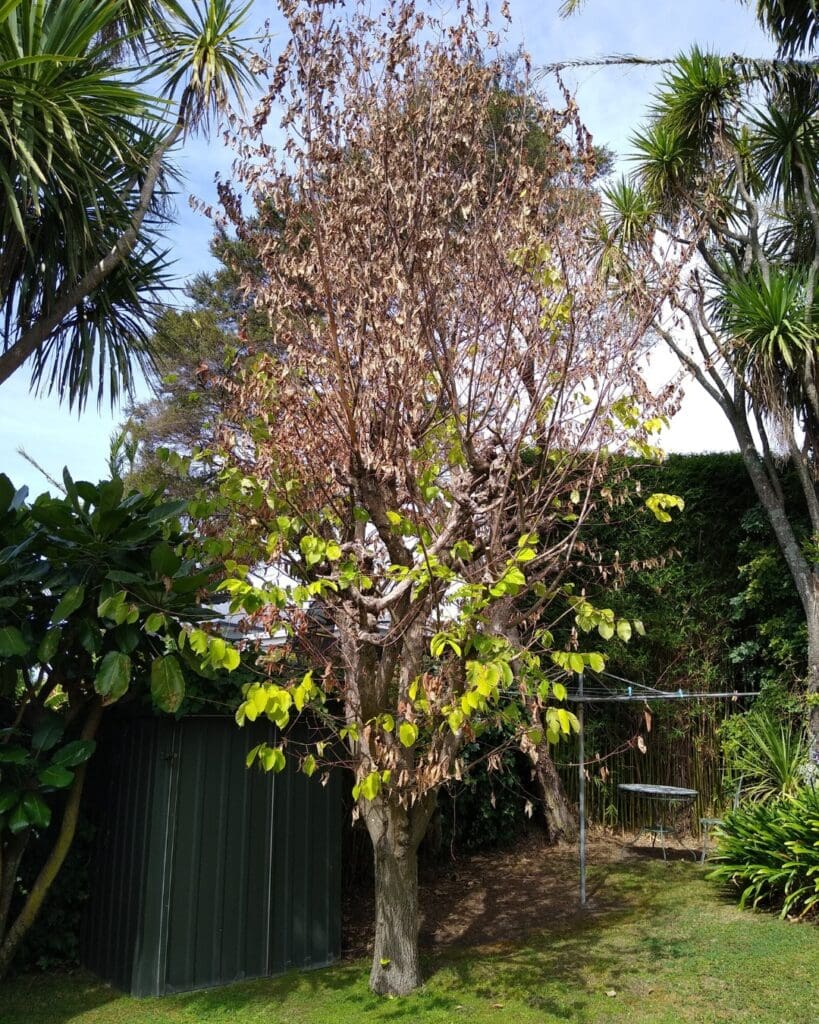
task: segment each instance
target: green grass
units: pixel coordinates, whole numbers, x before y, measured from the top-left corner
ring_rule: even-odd
[[[508,1024],[558,1024],[616,1024],[817,1024],[816,985],[819,974],[819,930],[812,924],[791,924],[766,915],[740,911],[719,897],[696,864],[639,860],[598,867],[596,878],[598,908],[580,918],[569,917],[518,945],[481,949],[454,949],[426,959],[427,983],[417,995],[399,1000],[380,1000],[367,992],[367,966],[363,961],[276,979],[244,983],[183,996],[134,1000],[106,987],[88,974],[22,977],[5,983],[0,991],[0,1024],[295,1024]]]

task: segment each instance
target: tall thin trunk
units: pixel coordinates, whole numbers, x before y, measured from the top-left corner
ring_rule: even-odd
[[[0,936],[0,980],[4,977],[20,943],[33,924],[52,885],[61,868],[74,840],[87,767],[87,762],[77,767],[74,779],[68,791],[59,833],[48,857],[26,898],[16,918],[6,932]],[[81,734],[81,739],[92,739],[96,732],[103,708],[96,700],[88,715]]]
[[[810,755],[812,763],[819,768],[819,595],[814,584],[814,598],[812,604],[812,609],[807,616],[808,649],[807,682],[808,717],[807,723],[810,746]]]
[[[782,554],[789,570],[805,614],[808,637],[808,663],[806,681],[808,708],[806,720],[810,743],[811,761],[819,765],[819,707],[815,703],[819,697],[819,576],[806,557],[788,514],[780,488],[778,493],[767,476],[762,459],[758,455],[744,414],[723,408],[729,418],[739,445],[741,454],[759,500],[767,515]],[[802,473],[800,477],[804,488],[811,486]],[[804,490],[806,501],[811,506],[808,490]]]
[[[77,281],[68,285],[55,297],[50,310],[25,328],[15,342],[0,354],[0,385],[4,382],[49,340],[67,316],[102,284],[120,264],[127,260],[137,244],[144,220],[149,210],[167,151],[172,147],[184,130],[184,109],[185,101],[183,97],[183,107],[177,122],[164,139],[157,145],[147,164],[137,203],[129,224],[106,254]]]
[[[5,933],[6,926],[16,883],[18,869],[30,836],[29,828],[11,836],[2,850],[2,855],[0,869],[0,940]]]

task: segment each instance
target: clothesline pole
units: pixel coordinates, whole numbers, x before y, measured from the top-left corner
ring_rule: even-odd
[[[586,906],[586,837],[585,814],[585,785],[584,722],[584,707],[582,701],[578,708],[579,731],[578,736],[579,826],[580,868],[580,906]],[[582,671],[578,676],[578,694],[582,698],[583,693],[584,677]]]

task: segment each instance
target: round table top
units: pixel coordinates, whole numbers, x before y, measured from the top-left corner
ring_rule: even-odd
[[[619,789],[625,791],[651,797],[670,799],[681,798],[694,797],[698,795],[698,791],[694,789],[670,786],[649,784],[631,783],[618,784]]]

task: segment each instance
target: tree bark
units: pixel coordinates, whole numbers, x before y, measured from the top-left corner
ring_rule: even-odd
[[[375,934],[370,982],[370,989],[378,995],[405,995],[420,987],[422,980],[418,942],[419,918],[418,879],[418,847],[425,832],[434,804],[432,799],[416,803],[410,812],[389,799],[378,798],[364,807],[364,816],[373,845],[375,885]]]
[[[33,924],[74,840],[87,767],[87,762],[77,767],[74,779],[68,791],[59,833],[48,857],[32,887],[19,913],[9,929],[0,938],[0,980],[4,977],[21,941]],[[103,708],[97,699],[89,712],[81,734],[81,739],[92,739],[96,732]]]
[[[812,603],[812,610],[807,616],[808,648],[807,683],[807,693],[808,709],[807,722],[811,762],[819,770],[819,595],[814,584],[814,599]]]
[[[101,285],[119,265],[127,259],[136,245],[158,181],[165,155],[182,133],[185,124],[180,118],[163,141],[155,148],[148,162],[138,201],[129,225],[106,254],[86,272],[80,280],[67,286],[56,297],[51,309],[24,330],[14,344],[0,354],[0,385],[4,382],[44,345],[69,314]]]
[[[0,866],[0,939],[5,933],[6,927],[17,876],[17,871],[29,839],[31,829],[27,828],[16,835],[11,836],[2,851],[2,866]]]
[[[548,842],[553,845],[563,841],[570,842],[576,840],[578,833],[578,821],[574,810],[569,800],[548,750],[548,745],[543,741],[538,747],[534,774],[540,788],[543,804],[543,810]]]

